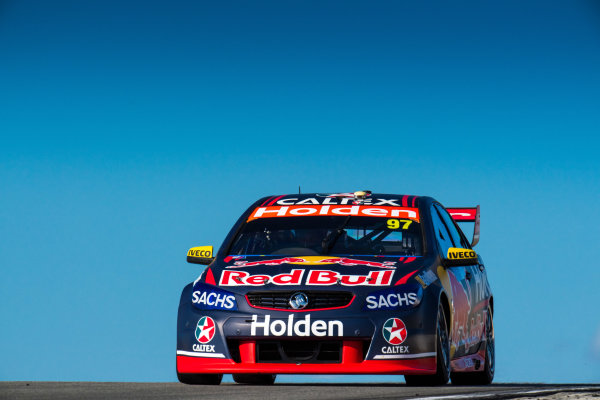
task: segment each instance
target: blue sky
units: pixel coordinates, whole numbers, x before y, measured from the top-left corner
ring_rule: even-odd
[[[381,192],[431,195],[448,206],[482,205],[482,237],[477,249],[486,261],[496,303],[497,382],[598,382],[600,378],[599,246],[600,148],[600,7],[594,1],[426,1],[360,2],[350,1],[222,2],[4,1],[0,3],[0,237],[1,281],[0,380],[85,380],[174,381],[176,311],[181,288],[199,275],[200,267],[185,263],[185,251],[194,245],[220,245],[231,224],[259,196],[304,191],[332,192],[365,189]],[[403,381],[395,377],[325,377],[329,381]]]

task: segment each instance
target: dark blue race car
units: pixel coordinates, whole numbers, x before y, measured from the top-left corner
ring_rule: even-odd
[[[409,385],[441,385],[451,379],[454,384],[489,384],[493,381],[495,363],[492,296],[482,259],[472,249],[479,239],[479,207],[446,209],[433,198],[360,192],[351,193],[286,195],[266,197],[255,202],[237,221],[215,255],[211,246],[195,247],[188,251],[188,262],[208,265],[198,279],[184,288],[179,305],[177,332],[177,374],[181,382],[191,384],[219,384],[224,373],[231,373],[236,382],[250,384],[272,384],[277,374],[402,374]],[[469,243],[456,221],[475,222],[473,240]]]

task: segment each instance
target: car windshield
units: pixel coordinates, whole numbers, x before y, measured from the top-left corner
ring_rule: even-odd
[[[365,255],[372,256],[377,255],[422,256],[422,236],[420,223],[410,219],[383,218],[355,216],[319,216],[313,217],[262,218],[246,222],[233,241],[229,254],[234,255]]]

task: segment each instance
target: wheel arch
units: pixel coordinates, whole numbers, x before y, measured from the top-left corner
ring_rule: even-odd
[[[446,323],[448,331],[448,333],[450,333],[451,321],[452,317],[450,309],[450,305],[448,297],[444,291],[442,290],[440,293],[440,297],[439,301],[443,308],[446,318]]]

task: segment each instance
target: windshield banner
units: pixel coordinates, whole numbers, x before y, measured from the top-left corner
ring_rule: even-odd
[[[257,207],[248,218],[247,222],[261,218],[293,217],[310,216],[349,216],[395,218],[406,218],[419,222],[419,212],[418,208],[402,207],[378,206],[356,205],[351,206],[343,205],[303,205],[301,206],[281,206]]]

